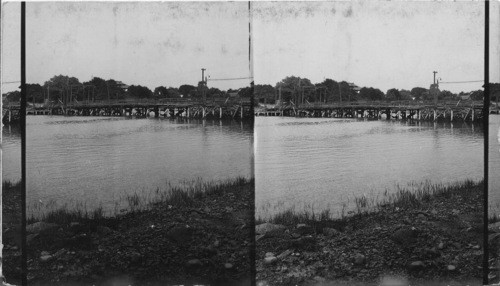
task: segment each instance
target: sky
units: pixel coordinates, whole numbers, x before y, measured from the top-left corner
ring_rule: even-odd
[[[27,52],[27,83],[42,83],[58,74],[73,76],[82,81],[88,81],[94,76],[122,81],[127,84],[143,85],[153,89],[158,86],[169,86],[178,87],[182,84],[197,85],[202,76],[201,68],[206,68],[206,75],[213,79],[250,77],[249,62],[249,19],[248,2],[230,3],[171,3],[151,2],[147,3],[129,2],[114,3],[110,2],[28,2],[26,6]],[[225,89],[248,86],[250,79],[230,81],[209,81],[207,86]],[[14,73],[18,72],[15,61],[6,63]],[[10,4],[19,7],[19,3]]]
[[[410,89],[417,86],[428,88],[433,81],[433,71],[438,71],[437,77],[441,78],[443,82],[448,81],[482,80],[484,72],[484,2],[456,2],[368,1],[366,2],[318,2],[314,3],[296,2],[263,2],[253,3],[254,43],[254,71],[256,84],[263,83],[275,84],[288,74],[308,78],[313,82],[320,82],[327,78],[352,82],[359,86],[374,87],[386,92],[389,88]],[[454,92],[481,89],[483,82],[468,84],[440,84],[440,90],[446,89]],[[498,67],[493,77],[498,78]],[[498,44],[498,29],[496,29],[496,38]]]
[[[137,3],[131,2],[27,2],[27,82],[42,84],[53,76],[61,74],[77,77],[84,82],[95,76],[123,81],[127,84],[143,85],[153,89],[160,85],[177,87],[182,84],[196,85],[201,79],[201,68],[206,68],[211,79],[250,77],[252,73],[249,69],[249,35],[252,39],[252,65],[256,84],[275,84],[285,77],[291,75],[309,78],[313,82],[320,82],[327,78],[349,81],[361,86],[378,88],[385,92],[390,88],[409,89],[417,86],[428,88],[433,79],[433,70],[443,82],[452,81],[483,80],[484,65],[484,3],[475,1],[451,2],[374,1],[370,2],[252,2],[251,22],[247,2],[174,3],[158,2]],[[19,80],[19,2],[2,2],[2,92],[18,89],[19,84],[6,82]],[[500,4],[495,1],[491,3],[490,46],[490,80],[500,82]],[[250,79],[229,81],[209,81],[208,86],[224,89],[248,86]],[[482,82],[465,84],[441,84],[439,88],[455,92],[481,89]],[[248,30],[249,20],[252,27],[251,36]]]

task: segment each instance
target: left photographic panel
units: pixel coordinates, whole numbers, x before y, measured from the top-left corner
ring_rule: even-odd
[[[22,226],[21,161],[21,138],[20,117],[21,79],[20,60],[21,54],[20,50],[21,40],[21,4],[14,2],[1,3],[1,27],[2,31],[1,52],[1,81],[2,105],[1,172],[2,176],[1,203],[2,234],[0,239],[1,251],[1,265],[0,276],[10,284],[20,285],[22,277]]]
[[[249,3],[170,3],[42,2],[26,4],[27,90],[27,223],[28,283],[32,285],[173,285],[182,284],[249,285],[251,281],[251,249],[254,205],[253,154],[253,116],[251,106],[251,74],[249,60]]]

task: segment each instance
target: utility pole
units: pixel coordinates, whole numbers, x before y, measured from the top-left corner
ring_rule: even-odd
[[[437,71],[433,71],[434,77],[433,84],[436,84],[436,75],[438,72]]]
[[[206,83],[206,79],[204,75],[205,70],[206,70],[205,68],[201,68],[202,74],[202,87],[201,85],[202,91],[202,96],[204,104],[206,100],[205,89]]]

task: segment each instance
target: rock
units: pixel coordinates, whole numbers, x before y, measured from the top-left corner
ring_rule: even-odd
[[[444,244],[442,241],[440,244],[439,242],[438,249],[440,250],[444,249]]]
[[[457,268],[453,265],[448,265],[447,268],[448,271],[455,271],[456,269]]]
[[[51,254],[47,251],[42,251],[41,253],[41,257],[42,256],[50,255]]]
[[[341,233],[337,230],[333,228],[331,228],[325,227],[327,228],[323,228],[323,234],[326,236],[330,237],[334,237],[340,234]]]
[[[66,249],[63,248],[63,249],[58,250],[55,254],[54,252],[54,256],[57,257],[63,255],[65,252],[66,254]]]
[[[55,230],[59,228],[59,225],[55,224],[56,223],[37,222],[26,226],[26,232],[31,233],[38,233],[46,231],[51,231]]]
[[[324,278],[319,276],[315,276],[313,279],[314,281],[319,282],[324,282],[327,280]]]
[[[110,234],[114,232],[111,228],[104,226],[97,226],[97,232],[101,235],[106,235]]]
[[[39,237],[39,234],[37,233],[33,234],[30,234],[26,236],[26,243],[29,244],[33,242],[33,240],[34,240]]]
[[[408,245],[414,243],[416,240],[417,236],[417,232],[415,228],[414,227],[408,228],[410,227],[406,227],[398,230],[392,234],[391,239],[397,243],[404,245]]]
[[[495,222],[497,223],[492,223],[488,225],[488,231],[494,233],[500,233],[500,222]]]
[[[422,270],[425,266],[425,264],[421,261],[416,261],[412,262],[409,266],[409,270],[412,271],[417,271]]]
[[[183,243],[189,240],[191,237],[193,231],[190,227],[186,226],[177,226],[170,229],[167,233],[167,237],[172,240],[178,243]]]
[[[312,250],[315,248],[316,244],[316,240],[314,237],[310,236],[306,236],[298,239],[292,240],[292,245],[297,248],[307,250]]]
[[[359,266],[363,265],[364,264],[366,259],[364,255],[358,253],[358,254],[355,255],[354,260],[354,265]]]
[[[285,258],[293,253],[291,250],[287,250],[283,252],[276,257],[281,260]]]
[[[47,254],[48,255],[41,255],[40,260],[42,262],[46,262],[52,259],[52,256]]]
[[[296,227],[296,232],[301,235],[306,235],[315,233],[313,227],[309,226],[305,224],[298,224]]]
[[[269,237],[274,235],[279,234],[284,232],[286,228],[284,225],[281,225],[269,223],[262,223],[264,224],[257,225],[255,228],[256,235],[257,234],[263,234]]]
[[[271,256],[269,257],[265,257],[264,260],[264,264],[267,265],[271,265],[275,263],[278,259],[277,257]]]
[[[266,236],[263,234],[261,235],[256,235],[255,240],[256,242],[264,238]]]
[[[186,266],[190,268],[194,268],[202,266],[204,264],[200,261],[202,260],[196,259],[193,259],[189,260],[186,264]]]
[[[225,263],[224,266],[224,267],[226,270],[230,270],[233,269],[233,264],[229,263]]]
[[[489,244],[497,243],[499,242],[494,242],[498,240],[499,240],[500,236],[500,233],[492,233],[494,234],[489,234],[488,237]]]
[[[481,246],[480,245],[476,245],[472,247],[472,249],[477,250],[481,249]]]
[[[265,257],[273,257],[274,255],[275,254],[271,252],[267,252],[265,255]]]

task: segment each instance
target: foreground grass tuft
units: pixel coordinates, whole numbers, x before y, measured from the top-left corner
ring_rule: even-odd
[[[465,180],[465,181],[449,185],[437,184],[433,184],[426,182],[419,184],[412,184],[408,187],[397,187],[396,191],[392,193],[385,191],[382,199],[369,198],[364,195],[354,199],[355,206],[355,210],[348,213],[356,215],[364,215],[384,209],[392,209],[390,210],[417,208],[424,206],[436,197],[448,198],[466,193],[475,188],[482,188],[484,185],[482,180],[480,181]],[[328,209],[318,213],[311,208],[298,211],[293,207],[278,213],[266,219],[260,217],[255,220],[257,224],[265,222],[287,225],[295,225],[300,223],[313,224],[336,221],[337,222],[345,222],[353,216],[345,216],[345,205],[340,217],[333,217],[332,212]],[[491,222],[494,220],[499,221],[500,217],[495,216],[490,218]]]
[[[253,182],[253,179],[239,177],[235,179],[218,182],[204,182],[200,179],[192,182],[185,182],[180,186],[173,186],[169,184],[166,189],[162,190],[158,188],[151,192],[147,193],[136,193],[128,195],[123,198],[128,205],[128,212],[136,212],[145,211],[159,204],[163,204],[168,206],[185,207],[194,207],[200,204],[200,199],[208,196],[221,194],[229,189],[234,190]],[[79,222],[91,220],[95,222],[105,220],[109,215],[107,216],[103,207],[99,207],[93,210],[88,210],[85,204],[80,204],[72,207],[64,206],[37,216],[32,215],[27,222],[32,223],[37,221],[41,221],[62,224],[68,224],[72,222]],[[118,216],[118,211],[116,210],[111,216]]]

